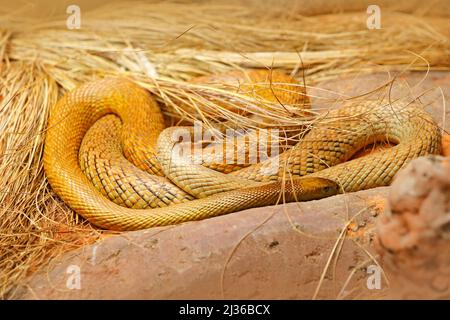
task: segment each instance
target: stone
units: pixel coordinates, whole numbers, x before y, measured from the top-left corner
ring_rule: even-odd
[[[99,242],[65,254],[31,277],[23,286],[19,295],[23,299],[217,299],[223,298],[242,299],[311,299],[317,289],[326,265],[336,243],[340,243],[318,291],[317,298],[359,298],[379,294],[379,289],[373,292],[366,287],[366,265],[374,264],[368,256],[372,240],[375,220],[374,213],[383,211],[383,204],[388,188],[381,188],[336,196],[316,201],[288,204],[247,210],[206,220],[168,227],[163,227],[126,233],[106,238]],[[74,276],[73,266],[79,267],[80,290],[70,286]],[[353,218],[359,227],[355,232],[348,223]],[[346,289],[344,285],[352,269],[356,269]]]
[[[377,223],[376,247],[382,258],[382,265],[392,278],[389,296],[398,299],[450,299],[449,277],[450,273],[450,201],[450,157],[430,156],[416,159],[412,161],[402,170],[396,176],[392,184],[385,215]]]

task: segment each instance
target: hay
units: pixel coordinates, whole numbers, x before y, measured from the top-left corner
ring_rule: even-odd
[[[435,17],[417,17],[403,13],[383,12],[383,30],[368,30],[365,26],[366,12],[322,15],[306,17],[291,11],[259,4],[251,7],[237,4],[175,1],[150,3],[116,4],[82,14],[81,30],[66,30],[64,18],[49,21],[25,19],[23,14],[0,13],[0,24],[7,27],[0,30],[0,220],[0,298],[15,297],[15,285],[59,252],[75,248],[98,239],[105,232],[93,228],[70,210],[52,192],[46,181],[41,160],[47,117],[50,108],[64,92],[83,82],[110,74],[123,74],[133,78],[158,96],[167,116],[193,120],[192,111],[202,105],[202,112],[196,115],[205,121],[215,121],[220,118],[234,121],[243,126],[259,126],[245,118],[229,113],[208,100],[211,96],[229,101],[246,100],[247,104],[255,103],[244,96],[218,88],[209,88],[183,82],[193,77],[247,67],[274,68],[283,70],[312,86],[322,81],[336,78],[344,74],[393,70],[450,70],[450,46],[446,29],[449,20]],[[264,115],[288,127],[299,123],[285,109],[273,107]]]

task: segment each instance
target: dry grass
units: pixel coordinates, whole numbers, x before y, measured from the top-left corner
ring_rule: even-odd
[[[252,108],[249,98],[218,87],[210,88],[183,82],[194,77],[239,68],[253,67],[282,69],[301,80],[304,76],[310,86],[346,74],[392,70],[450,70],[450,44],[445,33],[449,22],[441,18],[422,18],[400,13],[383,12],[383,30],[369,30],[365,28],[366,12],[305,17],[283,8],[268,8],[263,5],[251,8],[234,4],[209,4],[179,1],[174,2],[136,3],[132,5],[123,3],[83,14],[81,30],[69,30],[65,28],[65,20],[33,21],[25,19],[23,14],[0,13],[0,22],[5,28],[0,30],[0,247],[0,298],[15,297],[14,285],[59,251],[74,248],[97,239],[103,234],[72,213],[52,192],[46,181],[41,160],[47,117],[50,108],[61,94],[82,82],[109,74],[123,74],[134,78],[155,94],[162,103],[166,115],[191,120],[199,116],[203,121],[232,120],[246,127],[260,125],[244,117],[239,117],[209,101],[212,96],[216,100],[244,100]],[[277,120],[277,125],[293,126],[300,120],[291,117],[290,111],[271,105],[264,116]],[[253,103],[253,109],[256,114],[259,108]],[[202,112],[192,112],[202,106]]]

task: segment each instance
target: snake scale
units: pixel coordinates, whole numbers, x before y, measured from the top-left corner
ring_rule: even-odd
[[[130,80],[118,77],[110,77],[87,83],[64,95],[50,111],[43,158],[45,172],[50,185],[59,197],[76,212],[99,227],[117,230],[132,230],[173,224],[212,217],[254,207],[272,205],[280,202],[305,201],[327,197],[343,191],[350,192],[389,184],[397,171],[410,160],[423,155],[440,153],[441,137],[438,127],[424,110],[414,103],[392,103],[380,106],[370,101],[331,110],[327,122],[317,124],[292,148],[271,159],[225,174],[199,164],[173,159],[171,151],[177,143],[170,138],[177,127],[165,128],[162,112],[151,94]],[[351,159],[356,152],[368,144],[387,140],[396,146],[355,159]],[[274,162],[279,164],[276,172],[266,171]],[[282,103],[291,103],[292,96],[286,95]],[[274,73],[282,83],[287,77]],[[263,81],[262,77],[255,77],[254,82]],[[269,99],[276,93],[272,89]]]

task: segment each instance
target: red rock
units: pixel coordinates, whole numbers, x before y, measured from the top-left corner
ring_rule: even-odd
[[[382,256],[382,263],[385,269],[392,277],[390,296],[394,298],[423,299],[450,299],[449,277],[450,271],[450,231],[449,227],[450,223],[450,157],[429,156],[414,160],[401,171],[397,175],[392,185],[386,214],[378,221],[376,242],[378,250]]]
[[[280,298],[289,299],[312,299],[330,254],[348,218],[354,217],[363,232],[358,235],[349,232],[339,253],[337,261],[331,264],[318,295],[319,298],[336,298],[353,268],[358,269],[341,297],[366,297],[379,294],[379,290],[371,291],[366,288],[367,275],[363,267],[372,263],[363,249],[369,250],[375,217],[380,210],[379,204],[385,196],[388,188],[380,188],[346,195],[341,195],[317,201],[290,204],[247,210],[229,215],[172,227],[157,228],[127,233],[105,239],[98,243],[64,255],[52,262],[51,266],[34,275],[22,289],[21,298],[62,299],[149,299],[217,299],[222,298],[259,299]],[[81,289],[67,289],[66,284],[70,277],[66,272],[70,265],[80,266],[81,274]]]

